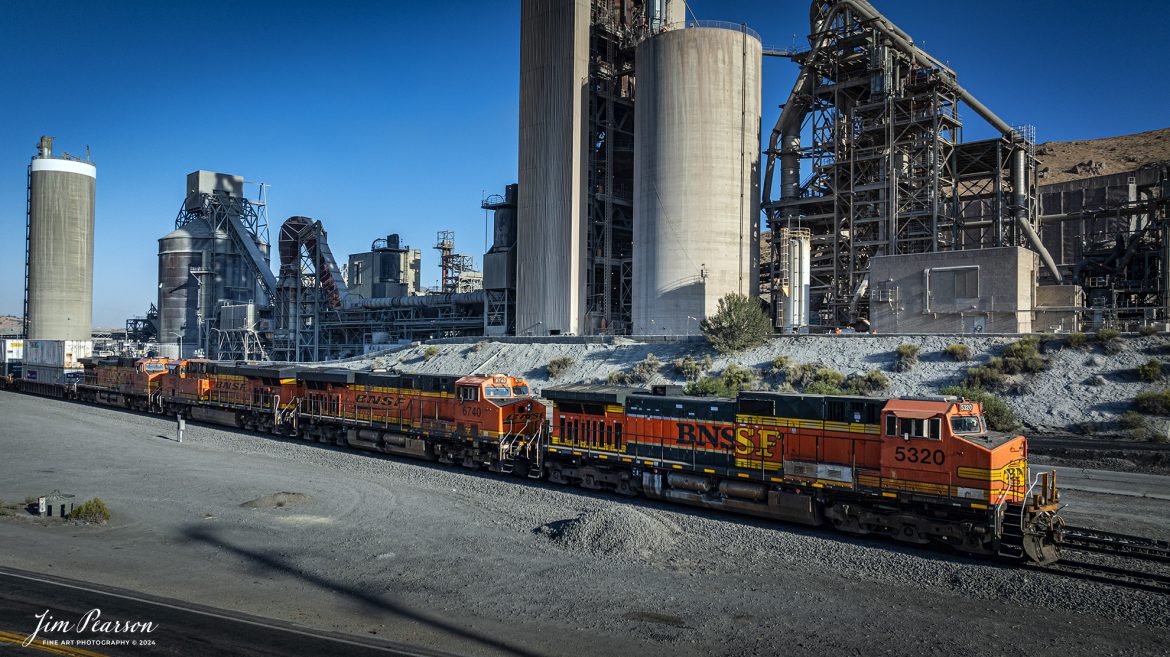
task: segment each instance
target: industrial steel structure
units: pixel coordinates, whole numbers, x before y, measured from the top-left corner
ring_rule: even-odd
[[[244,178],[197,170],[187,176],[187,194],[176,219],[174,231],[159,240],[159,341],[164,344],[170,344],[185,357],[200,353],[209,357],[228,358],[258,357],[264,354],[246,353],[232,345],[253,345],[264,341],[258,334],[269,331],[264,311],[275,294],[276,280],[269,267],[269,242],[265,203],[262,196],[255,202],[243,196]],[[252,309],[229,310],[229,320],[220,315],[222,306],[253,305]]]
[[[89,340],[91,334],[96,170],[93,164],[68,155],[53,157],[53,137],[43,136],[28,168],[23,337],[33,340]]]
[[[517,274],[516,332],[520,334],[629,334],[633,307],[634,57],[637,43],[684,20],[682,0],[522,0],[521,11]]]
[[[770,137],[763,181],[763,203],[771,230],[807,228],[812,236],[810,306],[818,323],[839,326],[865,318],[872,281],[868,278],[869,260],[875,256],[1023,245],[1035,250],[1057,283],[1062,277],[1037,235],[1036,171],[1034,137],[1030,129],[1011,127],[959,85],[955,72],[916,46],[909,37],[864,0],[817,0],[811,5],[809,50],[782,54],[800,65],[800,73]],[[995,139],[964,143],[959,104],[965,103],[1002,134]],[[771,296],[774,308],[781,305],[778,283],[780,250],[772,249]],[[772,195],[775,176],[779,175],[778,195]]]

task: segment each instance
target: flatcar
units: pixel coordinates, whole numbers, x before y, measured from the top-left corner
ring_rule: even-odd
[[[979,403],[947,397],[887,399],[744,391],[734,399],[688,397],[660,386],[656,394],[644,390],[581,385],[544,389],[543,396],[552,402],[551,434],[546,465],[550,480],[813,525],[826,523],[853,534],[881,534],[912,543],[942,542],[971,553],[1023,556],[1040,563],[1056,559],[1059,495],[1053,479],[1029,492],[1026,438],[989,431]]]

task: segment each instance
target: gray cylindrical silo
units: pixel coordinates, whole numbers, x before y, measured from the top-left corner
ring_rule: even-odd
[[[42,136],[39,153],[29,165],[29,201],[27,305],[28,339],[91,340],[94,224],[96,168],[92,163],[52,156],[52,138]]]
[[[732,291],[751,296],[757,294],[759,259],[759,195],[758,191],[761,43],[753,31],[730,25],[723,27],[700,26],[662,32],[639,45],[636,56],[635,146],[632,316],[635,334],[679,334],[699,332],[698,322],[715,311],[719,298]]]
[[[191,356],[200,345],[199,318],[201,287],[200,281],[191,273],[210,265],[213,258],[215,235],[209,224],[200,218],[185,224],[159,239],[159,301],[160,343],[182,343],[182,357]]]

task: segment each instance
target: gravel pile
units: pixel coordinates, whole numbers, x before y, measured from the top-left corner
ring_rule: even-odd
[[[583,513],[575,517],[544,524],[533,530],[536,535],[547,539],[558,548],[577,552],[585,551],[598,556],[631,559],[655,559],[671,550],[681,534],[677,525],[669,519],[648,511],[627,506],[601,508]]]
[[[967,369],[1002,353],[1005,346],[1017,339],[1012,337],[807,335],[773,339],[763,347],[724,357],[702,342],[688,341],[645,343],[623,340],[608,344],[526,343],[487,342],[437,345],[439,353],[427,359],[422,345],[350,365],[388,367],[408,372],[460,375],[502,372],[526,376],[536,390],[563,383],[604,382],[612,371],[626,371],[651,353],[665,363],[652,383],[685,384],[686,380],[673,369],[672,360],[690,355],[698,360],[710,355],[714,374],[732,364],[756,368],[767,374],[775,357],[784,356],[794,363],[819,363],[848,375],[878,368],[891,379],[891,395],[908,396],[936,394],[940,388],[961,382]],[[1135,368],[1153,357],[1167,357],[1167,340],[1162,337],[1123,337],[1121,352],[1106,355],[1096,345],[1084,350],[1057,347],[1045,354],[1051,366],[1047,371],[1020,378],[1020,393],[1005,397],[1027,428],[1061,430],[1087,422],[1110,423],[1130,408],[1130,402],[1137,393],[1155,386],[1137,380]],[[894,350],[902,343],[915,343],[922,349],[918,364],[908,372],[894,372]],[[974,354],[970,362],[954,362],[943,351],[949,344],[966,344]],[[554,380],[548,377],[547,363],[565,356],[574,362]]]

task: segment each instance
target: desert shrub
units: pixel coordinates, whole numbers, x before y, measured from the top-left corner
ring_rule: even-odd
[[[917,364],[920,348],[916,345],[907,343],[903,343],[895,349],[896,360],[895,361],[894,370],[898,372],[906,372],[911,370]]]
[[[845,382],[847,378],[843,373],[826,367],[821,367],[816,370],[815,377],[813,383],[823,383],[840,388]]]
[[[770,374],[773,376],[779,376],[783,375],[791,363],[791,360],[786,356],[781,355],[776,357],[772,360]]]
[[[624,385],[628,383],[628,378],[627,373],[621,370],[615,370],[608,373],[606,380],[609,385]]]
[[[471,349],[475,352],[480,352],[490,344],[490,341],[486,340],[482,340],[475,343]]]
[[[968,368],[965,378],[964,383],[962,387],[970,389],[994,390],[1001,389],[1006,383],[1006,377],[1000,368],[989,366],[977,366]]]
[[[663,365],[662,361],[653,354],[648,354],[643,360],[635,364],[627,376],[628,382],[637,383],[645,383],[651,380],[659,371]]]
[[[1049,363],[1038,351],[1039,341],[1035,338],[1025,338],[1007,346],[1000,361],[996,361],[1003,372],[1009,374],[1027,374],[1036,373],[1047,369]]]
[[[682,358],[677,358],[672,362],[675,372],[686,379],[693,381],[702,377],[709,367],[704,367],[704,363],[696,360],[689,355]]]
[[[1139,331],[1141,335],[1147,337],[1155,335],[1159,332],[1158,326],[1151,324],[1141,325]]]
[[[1096,335],[1097,342],[1104,352],[1111,354],[1117,353],[1123,349],[1123,344],[1120,338],[1120,331],[1110,328],[1101,328]]]
[[[558,378],[561,374],[573,365],[575,361],[571,357],[563,356],[550,360],[546,367],[547,372],[550,379]]]
[[[684,394],[692,396],[733,396],[735,393],[729,393],[717,377],[706,376],[694,381],[688,382],[684,389]]]
[[[876,394],[885,391],[890,386],[890,381],[888,377],[879,370],[874,369],[869,371],[864,374],[851,376],[847,379],[845,389],[852,394],[869,395]]]
[[[760,378],[759,372],[755,369],[744,367],[734,364],[729,364],[720,375],[721,380],[728,389],[741,390],[751,389],[756,384]]]
[[[1148,391],[1142,392],[1135,396],[1133,403],[1134,408],[1141,413],[1157,415],[1170,415],[1170,388],[1157,391]]]
[[[770,321],[757,300],[735,293],[730,293],[719,300],[716,312],[701,322],[701,328],[709,343],[718,351],[722,353],[736,352],[762,345],[772,336],[773,330]]]
[[[970,347],[964,344],[958,343],[948,344],[944,349],[944,353],[952,360],[959,362],[963,362],[971,360],[972,354]]]
[[[785,381],[796,388],[800,388],[814,381],[819,366],[815,364],[806,363],[802,364],[789,365],[784,372]]]
[[[951,395],[978,402],[982,405],[985,418],[990,428],[997,431],[1009,431],[1018,426],[1018,422],[1012,410],[1004,400],[984,390],[962,386],[949,386],[940,390],[940,394]]]
[[[101,523],[109,521],[111,517],[110,511],[105,504],[100,498],[95,497],[74,508],[70,516],[71,519],[84,522]]]
[[[435,357],[439,354],[440,350],[437,346],[432,345],[425,348],[422,355],[424,359],[429,361]]]
[[[815,381],[804,387],[803,392],[808,394],[825,395],[841,395],[845,394],[845,390],[838,386],[832,384],[826,381]]]
[[[1140,365],[1136,369],[1137,376],[1140,380],[1149,382],[1161,380],[1164,376],[1163,371],[1163,364],[1158,358],[1152,358],[1145,363]]]
[[[1088,343],[1088,338],[1085,333],[1078,332],[1068,333],[1065,339],[1065,342],[1068,347],[1076,349],[1084,349]]]
[[[1132,430],[1146,427],[1146,417],[1140,413],[1131,410],[1126,412],[1118,418],[1118,424],[1123,430]]]

